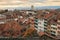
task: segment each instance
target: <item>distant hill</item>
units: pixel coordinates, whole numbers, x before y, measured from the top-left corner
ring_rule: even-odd
[[[56,9],[60,8],[60,6],[42,6],[40,7],[36,7],[36,9],[39,9],[37,10],[42,9]]]
[[[35,10],[46,9],[56,9],[60,8],[60,6],[35,6],[34,8]],[[24,10],[31,10],[31,7],[8,7],[7,8],[3,8],[3,9],[7,9],[14,10],[12,9]]]

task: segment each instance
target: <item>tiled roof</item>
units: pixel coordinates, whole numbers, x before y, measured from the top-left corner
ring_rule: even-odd
[[[54,15],[54,13],[50,13],[48,14],[47,14],[43,17],[46,19],[47,19]]]
[[[39,36],[43,36],[44,34],[44,32],[39,32],[39,34],[38,32]]]

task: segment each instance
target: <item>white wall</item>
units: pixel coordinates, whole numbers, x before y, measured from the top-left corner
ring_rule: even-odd
[[[37,33],[38,32],[43,31],[44,33],[44,20],[42,19],[41,21],[39,18],[38,23]]]

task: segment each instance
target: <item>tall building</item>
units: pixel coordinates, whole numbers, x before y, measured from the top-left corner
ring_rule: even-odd
[[[51,35],[56,36],[57,36],[57,24],[53,22],[51,25],[51,33],[50,31]]]
[[[42,19],[37,19],[36,17],[35,22],[35,27],[38,33],[42,31],[43,33],[44,31],[44,20]]]
[[[58,14],[57,17],[57,37],[60,38],[60,14]]]
[[[31,10],[34,10],[34,5],[31,5]]]

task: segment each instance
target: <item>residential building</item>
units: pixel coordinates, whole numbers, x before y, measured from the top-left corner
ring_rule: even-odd
[[[45,31],[43,32],[47,33],[51,33],[49,32],[54,30],[51,30],[52,28],[50,24],[51,21],[50,20],[54,18],[54,14],[56,13],[46,12],[43,18],[44,20],[44,27],[45,25],[44,29]]]
[[[60,12],[57,16],[57,37],[60,38]]]
[[[51,33],[50,31],[51,35],[57,36],[57,24],[51,24]]]

